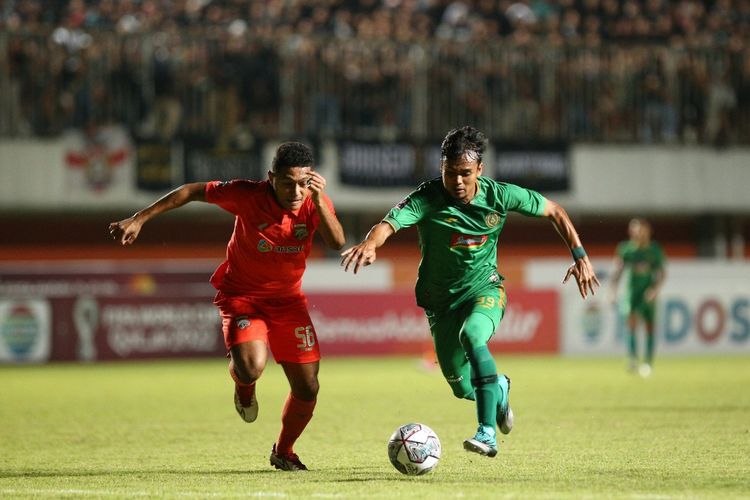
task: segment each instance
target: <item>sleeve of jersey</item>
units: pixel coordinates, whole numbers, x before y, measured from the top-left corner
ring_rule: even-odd
[[[214,204],[235,215],[238,213],[238,206],[237,201],[240,197],[241,185],[236,181],[230,181],[226,182],[218,181],[211,181],[206,184],[205,194],[205,198],[207,202]]]
[[[616,256],[620,258],[620,259],[624,259],[625,253],[625,249],[626,243],[624,242],[619,242],[616,248]]]
[[[391,225],[395,231],[412,226],[421,220],[425,213],[428,206],[428,200],[424,189],[418,189],[410,194],[390,210],[382,220]]]
[[[505,204],[506,210],[520,213],[527,216],[541,217],[544,213],[546,202],[546,198],[539,193],[535,191],[512,184],[504,184],[503,199]]]

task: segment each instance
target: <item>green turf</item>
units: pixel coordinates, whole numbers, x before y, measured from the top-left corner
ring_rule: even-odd
[[[287,390],[281,369],[271,363],[259,385],[260,418],[254,424],[244,424],[234,412],[229,378],[223,360],[0,367],[0,497],[178,497],[449,498],[631,498],[638,499],[750,497],[750,361],[747,357],[659,359],[651,379],[626,374],[621,359],[566,359],[551,357],[506,357],[498,365],[512,376],[512,404],[517,418],[514,433],[502,438],[500,454],[492,460],[463,452],[461,442],[475,431],[473,403],[454,399],[438,373],[421,371],[415,359],[324,359],[322,368],[320,401],[314,419],[295,449],[312,470],[307,473],[287,473],[271,469],[266,458],[278,431],[280,410]],[[386,441],[396,426],[413,420],[434,428],[443,443],[443,458],[434,473],[419,478],[402,476],[387,462]]]

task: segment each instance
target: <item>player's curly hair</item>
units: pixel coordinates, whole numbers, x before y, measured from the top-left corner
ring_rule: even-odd
[[[276,153],[272,161],[272,171],[276,173],[279,169],[295,167],[314,167],[314,156],[311,148],[303,143],[290,141],[283,143],[277,148]]]
[[[441,147],[441,157],[442,161],[454,162],[462,158],[467,152],[472,151],[476,154],[478,162],[481,162],[483,154],[486,149],[488,140],[484,134],[472,126],[465,126],[451,130],[448,132],[443,141]]]

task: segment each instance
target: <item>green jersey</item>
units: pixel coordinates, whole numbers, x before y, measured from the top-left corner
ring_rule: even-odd
[[[415,292],[418,305],[429,311],[437,313],[448,310],[454,310],[489,287],[498,287],[503,279],[497,272],[497,241],[509,212],[518,212],[528,216],[542,216],[547,201],[541,194],[515,185],[499,182],[480,176],[478,180],[478,193],[468,205],[452,198],[443,187],[441,178],[433,179],[422,184],[389,212],[383,220],[391,225],[395,231],[415,225],[418,229],[421,258]]]
[[[664,268],[665,257],[661,247],[657,242],[650,242],[647,247],[639,248],[636,243],[629,240],[620,243],[617,248],[617,255],[622,260],[625,267],[629,270],[629,274],[626,285],[628,295],[638,295],[642,294],[656,282],[656,273]]]

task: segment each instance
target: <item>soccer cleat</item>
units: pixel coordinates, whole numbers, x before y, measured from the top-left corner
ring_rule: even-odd
[[[514,418],[512,410],[509,404],[510,378],[505,375],[500,375],[498,378],[498,384],[500,392],[500,397],[498,402],[496,419],[499,430],[504,434],[509,434],[513,427],[513,420]]]
[[[270,464],[276,468],[276,469],[288,471],[308,471],[307,467],[301,462],[296,454],[292,453],[281,455],[276,453],[276,444],[274,443],[270,457]]]
[[[238,388],[236,385],[234,396],[235,408],[237,412],[244,421],[248,423],[254,422],[257,418],[259,408],[254,388],[253,386],[252,394],[247,398],[241,398],[238,392]]]
[[[497,456],[497,445],[494,427],[480,425],[474,437],[464,441],[463,446],[465,450],[485,456],[492,457]]]

